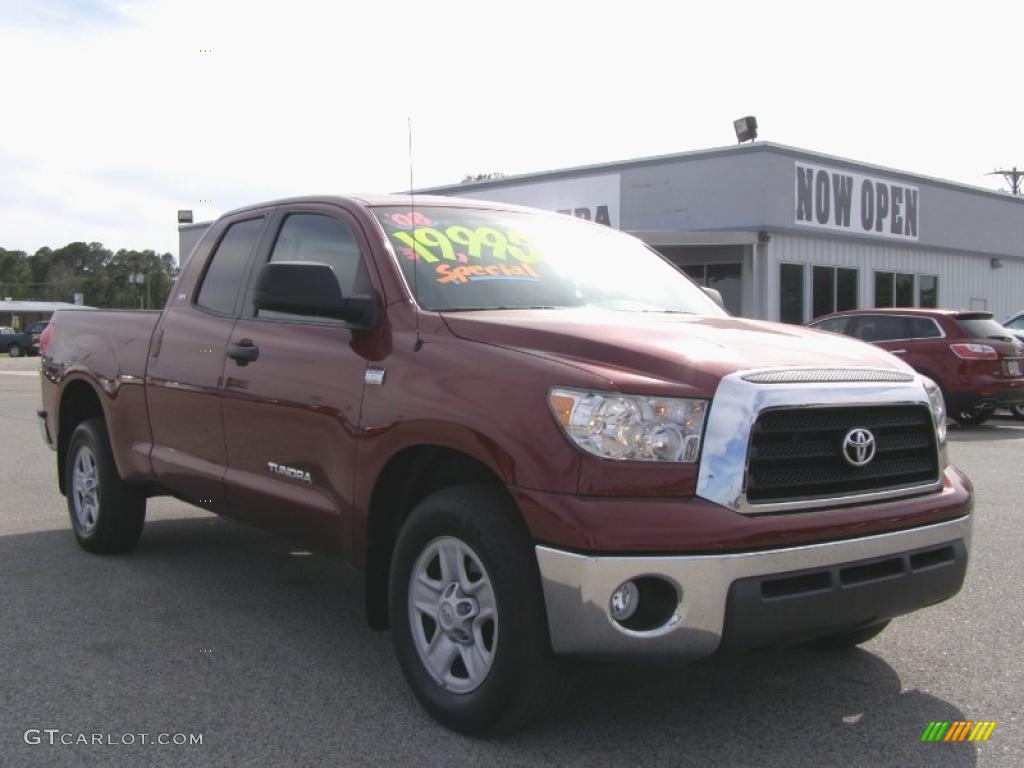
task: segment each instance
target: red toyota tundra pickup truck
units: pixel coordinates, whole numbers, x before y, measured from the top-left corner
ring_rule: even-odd
[[[399,664],[418,700],[438,721],[469,734],[507,733],[539,715],[562,687],[561,655],[666,655],[688,661],[722,651],[802,642],[845,648],[876,636],[892,618],[954,596],[964,579],[971,534],[972,487],[947,460],[944,404],[937,386],[888,353],[856,340],[797,327],[730,317],[694,283],[643,243],[602,225],[512,206],[416,196],[288,199],[239,209],[216,221],[196,246],[162,312],[59,311],[43,337],[41,430],[57,457],[58,478],[79,544],[93,553],[124,552],[140,540],[147,497],[167,493],[211,511],[280,532],[349,559],[365,576],[365,598],[371,626],[391,629]]]

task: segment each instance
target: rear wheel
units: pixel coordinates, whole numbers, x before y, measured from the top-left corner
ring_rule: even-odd
[[[1015,418],[1019,420],[1024,420],[1024,405],[1014,405],[1009,408],[1011,415]]]
[[[22,350],[19,344],[14,343],[9,346],[7,351],[8,351],[9,356],[13,358],[21,356]]]
[[[963,408],[953,412],[951,415],[956,422],[963,426],[974,426],[982,424],[990,418],[992,414],[992,409],[970,408]]]
[[[808,645],[819,650],[826,650],[833,651],[850,649],[870,640],[877,636],[889,626],[890,620],[848,632],[831,635],[812,641]]]
[[[108,435],[102,419],[94,418],[81,422],[74,431],[69,442],[66,465],[65,486],[72,527],[79,544],[88,551],[100,554],[111,554],[125,552],[133,548],[141,537],[145,516],[145,497],[138,490],[124,482],[119,476],[110,448]]]
[[[400,532],[393,556],[389,582],[389,606],[394,645],[403,673],[421,705],[437,720],[451,729],[474,735],[498,735],[516,731],[542,715],[562,691],[562,672],[550,648],[543,595],[530,539],[511,500],[500,488],[474,486],[446,489],[433,494],[416,506]]]

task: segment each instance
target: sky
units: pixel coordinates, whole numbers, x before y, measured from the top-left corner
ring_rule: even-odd
[[[1014,39],[1024,20],[1024,2],[872,2],[607,2],[603,0],[348,3],[301,0],[268,3],[177,0],[4,0],[0,5],[0,99],[0,247],[29,251],[74,241],[101,242],[108,247],[177,252],[176,210],[189,207],[201,221],[242,205],[289,195],[397,191],[409,187],[408,124],[412,121],[414,185],[421,187],[457,182],[466,174],[497,171],[517,174],[734,144],[733,119],[750,113],[758,118],[761,139],[979,186],[1005,189],[1003,180],[986,172],[1024,162],[1024,101],[1019,94],[1021,47]]]

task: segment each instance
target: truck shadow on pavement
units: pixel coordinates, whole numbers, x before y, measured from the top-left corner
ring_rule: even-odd
[[[488,765],[587,765],[971,766],[977,763],[976,745],[919,742],[929,721],[966,719],[958,705],[919,691],[903,690],[898,676],[883,658],[864,650],[835,653],[788,650],[709,660],[693,665],[572,663],[575,688],[555,714],[529,732],[493,742],[457,736],[434,723],[418,708],[393,659],[389,635],[365,627],[360,579],[341,562],[304,553],[289,542],[213,517],[149,522],[138,549],[132,555],[103,558],[82,553],[67,530],[0,536],[0,653],[0,754],[13,765],[75,764],[160,765]],[[204,745],[179,748],[25,745],[22,735],[28,728],[55,728],[82,733],[202,732]]]

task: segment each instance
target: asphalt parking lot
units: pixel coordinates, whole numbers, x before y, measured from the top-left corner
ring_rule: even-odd
[[[219,519],[168,498],[151,500],[143,541],[132,555],[106,558],[89,555],[76,546],[55,481],[54,456],[39,437],[34,415],[39,399],[35,359],[13,360],[0,358],[0,766],[309,766],[562,765],[885,766],[1024,766],[1024,589],[1024,423],[999,418],[977,428],[951,428],[950,455],[974,481],[977,493],[974,547],[967,585],[954,600],[899,620],[862,649],[837,654],[799,649],[712,660],[689,666],[579,664],[574,692],[558,715],[525,734],[491,743],[446,732],[419,709],[400,673],[387,635],[365,627],[359,578],[342,563],[297,551],[289,542]],[[202,745],[71,745],[25,744],[28,729],[54,729],[73,734],[202,734]],[[998,724],[987,743],[921,743],[921,733],[934,720],[996,720]]]

